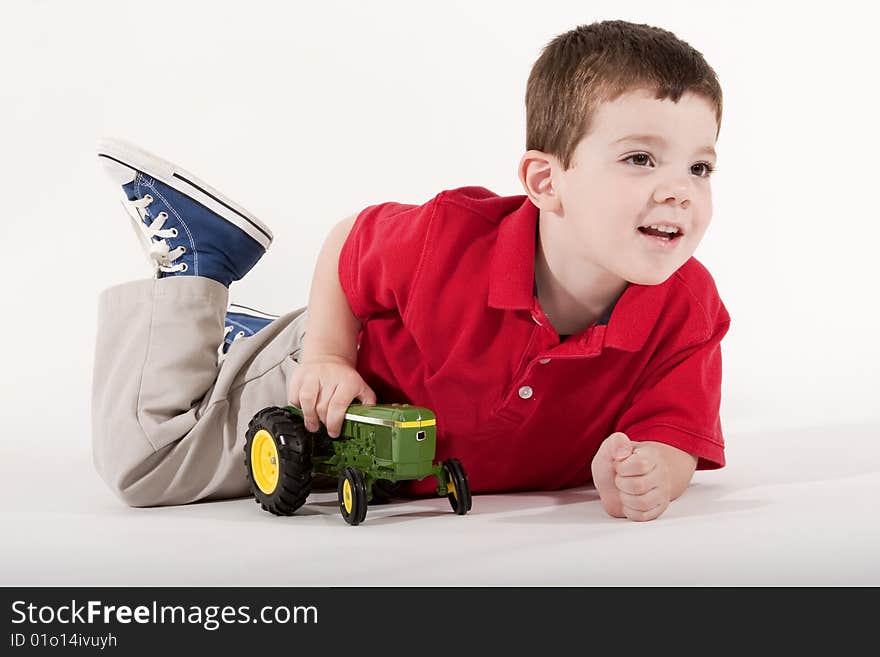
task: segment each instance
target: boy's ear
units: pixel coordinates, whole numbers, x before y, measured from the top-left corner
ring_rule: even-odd
[[[518,175],[525,192],[536,207],[544,211],[557,212],[561,211],[561,203],[558,192],[554,186],[552,173],[556,163],[554,156],[537,150],[529,150],[522,157],[519,164]]]

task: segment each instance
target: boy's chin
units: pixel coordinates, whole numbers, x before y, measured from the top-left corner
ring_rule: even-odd
[[[640,272],[636,274],[631,273],[625,279],[631,284],[650,286],[659,285],[665,282],[673,274],[675,270],[667,271],[658,271],[644,272]]]

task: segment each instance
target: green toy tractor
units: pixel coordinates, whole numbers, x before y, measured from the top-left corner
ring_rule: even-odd
[[[351,404],[347,410],[339,437],[332,440],[323,426],[313,434],[305,428],[302,411],[294,406],[263,408],[249,422],[244,449],[246,470],[252,492],[263,509],[277,515],[291,515],[304,504],[311,491],[313,474],[323,474],[338,477],[337,493],[342,516],[350,525],[357,525],[364,520],[369,502],[387,500],[399,487],[399,482],[434,476],[437,482],[437,494],[448,498],[454,512],[464,516],[471,508],[471,493],[466,474],[458,459],[450,458],[440,463],[434,463],[436,444],[436,418],[433,412],[423,407],[395,403],[371,405]]]

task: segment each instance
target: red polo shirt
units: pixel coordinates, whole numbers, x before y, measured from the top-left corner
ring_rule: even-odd
[[[693,257],[660,286],[628,285],[609,315],[581,332],[561,339],[542,311],[533,290],[538,210],[526,196],[500,197],[482,187],[467,187],[443,192],[422,206],[386,202],[361,211],[340,253],[339,278],[354,314],[363,322],[356,368],[382,403],[399,402],[429,407],[437,414],[437,459],[460,458],[474,492],[558,489],[586,484],[591,478],[590,463],[603,439],[620,430],[636,441],[649,440],[667,443],[699,457],[698,468],[710,469],[724,466],[723,437],[719,414],[721,379],[721,341],[731,321],[708,271]],[[414,493],[433,493],[437,483],[431,477],[411,487]]]

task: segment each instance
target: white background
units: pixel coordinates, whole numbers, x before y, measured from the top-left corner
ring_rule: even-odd
[[[94,563],[96,547],[110,544],[144,545],[126,529],[128,521],[148,533],[174,516],[190,527],[189,513],[226,518],[225,508],[254,521],[244,501],[194,507],[196,510],[128,510],[111,497],[90,466],[89,401],[97,295],[103,288],[149,274],[116,193],[99,170],[95,141],[105,135],[122,136],[183,166],[261,217],[275,231],[272,248],[247,278],[231,287],[231,299],[278,314],[305,304],[319,246],[333,223],[373,202],[424,202],[443,188],[481,184],[503,195],[521,193],[515,167],[524,148],[524,98],[528,70],[549,39],[579,24],[614,18],[666,27],[703,53],[717,72],[725,95],[714,182],[714,221],[695,255],[711,272],[733,320],[724,342],[723,418],[730,465],[718,473],[698,473],[694,486],[649,532],[669,532],[677,518],[690,538],[706,529],[688,515],[710,517],[726,500],[742,523],[724,529],[741,537],[745,527],[765,528],[752,572],[770,582],[782,572],[777,562],[803,542],[805,526],[832,543],[789,572],[789,582],[880,582],[877,515],[867,515],[866,500],[878,498],[880,404],[878,404],[876,22],[859,3],[445,2],[27,2],[9,4],[0,23],[0,91],[3,358],[0,372],[2,507],[9,521],[30,528],[3,539],[15,559],[3,559],[0,583],[136,582],[154,572],[142,563],[116,556],[111,569],[76,569]],[[551,577],[541,581],[526,550],[508,568],[459,583],[562,582]],[[709,583],[686,569],[687,558],[662,576],[646,567],[642,581]],[[491,498],[497,513],[526,511],[540,519],[543,506],[506,495]],[[595,513],[598,504],[588,495],[570,507],[606,529],[625,526]],[[298,537],[313,553],[351,533]],[[628,553],[631,529],[619,529],[607,550]],[[212,581],[193,572],[164,583]],[[616,581],[591,577],[600,571],[581,571],[580,582]],[[849,545],[847,564],[829,556]],[[21,568],[40,555],[41,569]],[[578,513],[556,521],[577,525]]]

